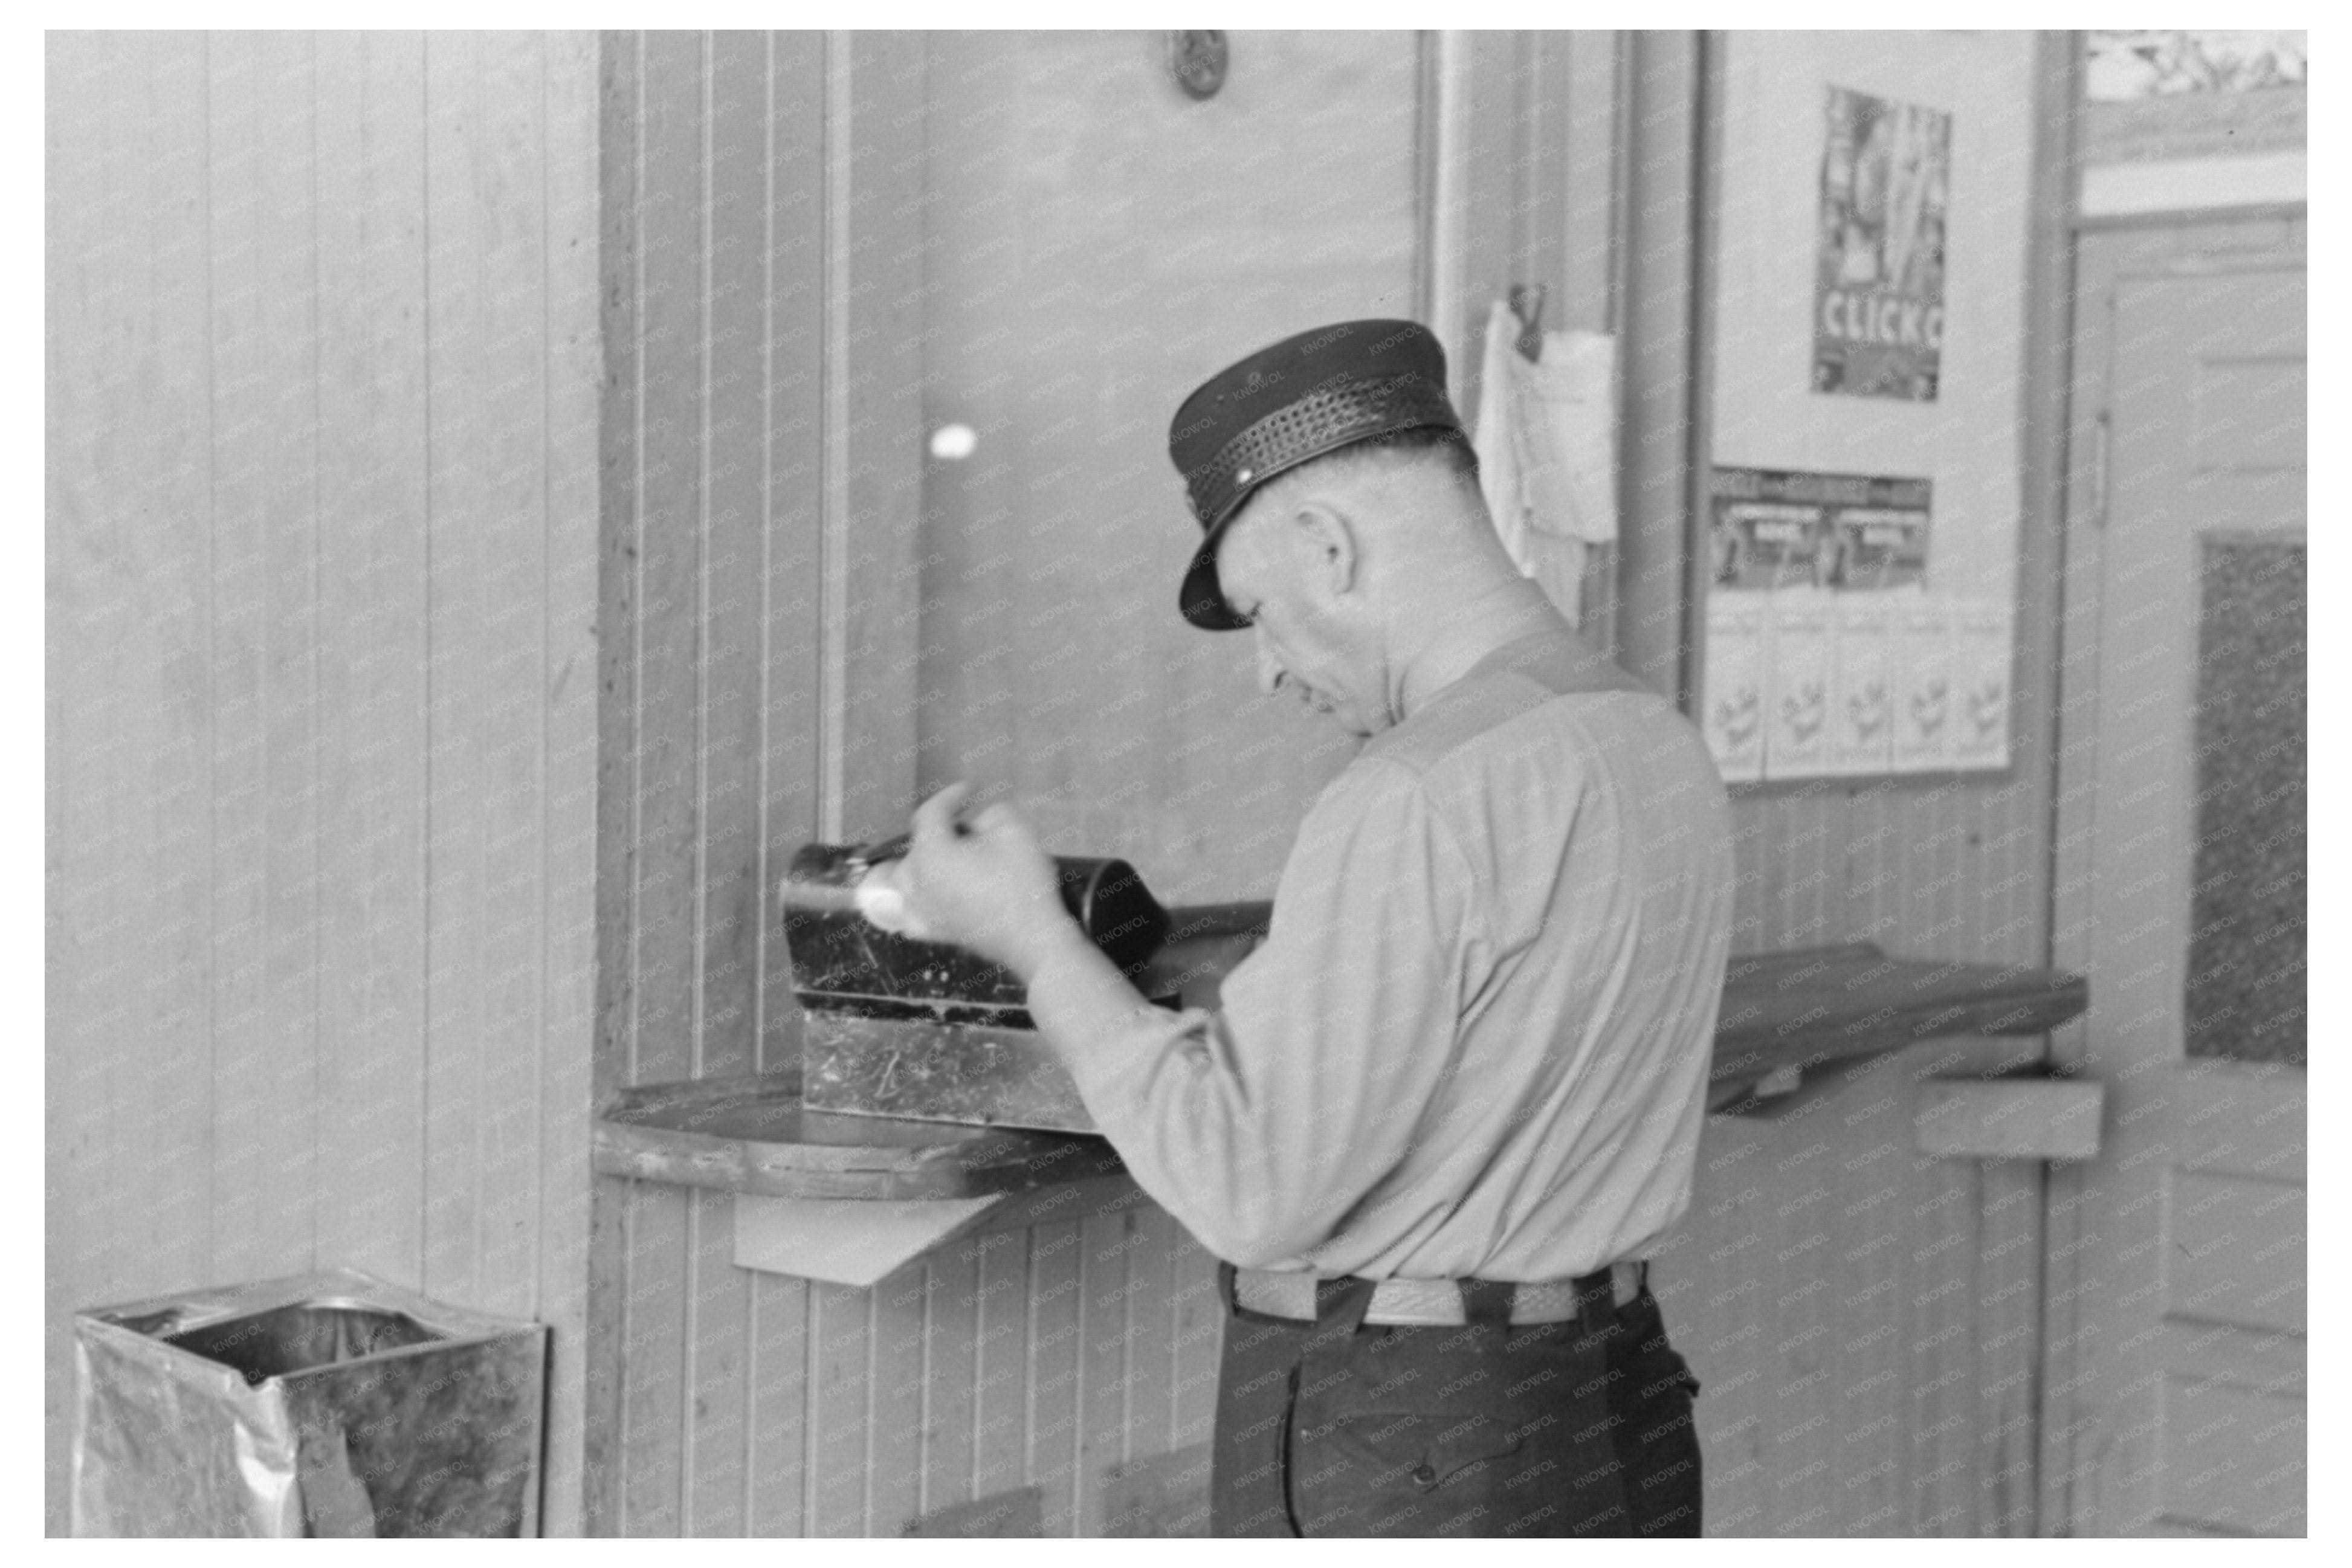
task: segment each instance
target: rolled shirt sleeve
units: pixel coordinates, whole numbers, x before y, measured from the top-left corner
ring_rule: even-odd
[[[1298,1266],[1408,1155],[1424,1114],[1453,1066],[1458,1018],[1492,952],[1470,905],[1471,875],[1463,853],[1407,768],[1365,757],[1332,783],[1307,815],[1279,883],[1268,938],[1223,981],[1221,1010],[1140,1016],[1129,1029],[1075,1049],[1068,1062],[1086,1103],[1141,1186],[1218,1256],[1247,1267]]]

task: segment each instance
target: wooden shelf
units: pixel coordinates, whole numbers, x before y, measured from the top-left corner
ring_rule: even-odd
[[[1141,1198],[1113,1148],[1101,1137],[810,1112],[802,1105],[798,1071],[660,1084],[619,1091],[599,1110],[593,1134],[593,1168],[607,1174],[738,1193],[737,1260],[746,1266],[866,1285],[921,1253],[976,1231],[1110,1211]],[[2076,974],[2012,966],[1893,958],[1868,943],[1742,956],[1729,965],[1710,1077],[1708,1110],[1734,1114],[1769,1108],[1813,1068],[1889,1053],[1922,1040],[1949,1035],[2022,1036],[2043,1033],[2087,1009],[2087,982]],[[1206,922],[1194,910],[1171,912],[1202,925],[1180,958],[1187,1002],[1213,1006],[1214,981],[1244,955],[1267,905],[1221,905]]]
[[[1710,1076],[1709,1110],[1734,1113],[1753,1110],[1796,1085],[1803,1072],[1822,1065],[1887,1053],[1921,1040],[1950,1035],[2017,1036],[2044,1033],[2088,1009],[2088,982],[2077,974],[2019,966],[1889,957],[1875,945],[1857,943],[1738,956],[1728,965]]]

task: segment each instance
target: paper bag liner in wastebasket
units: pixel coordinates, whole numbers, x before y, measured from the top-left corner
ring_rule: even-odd
[[[84,1310],[75,1315],[78,1395],[73,1452],[73,1529],[76,1536],[535,1535],[538,1526],[546,1327],[436,1302],[355,1270],[339,1270]]]

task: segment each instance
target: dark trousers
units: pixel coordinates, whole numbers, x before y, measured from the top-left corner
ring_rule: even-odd
[[[1349,1278],[1318,1285],[1317,1323],[1265,1316],[1234,1305],[1230,1269],[1219,1269],[1228,1315],[1216,1418],[1212,1479],[1212,1527],[1214,1536],[1697,1536],[1700,1532],[1700,1457],[1692,1416],[1698,1383],[1667,1342],[1656,1301],[1647,1290],[1622,1308],[1604,1301],[1578,1320],[1530,1326],[1397,1327],[1361,1324],[1372,1284]]]

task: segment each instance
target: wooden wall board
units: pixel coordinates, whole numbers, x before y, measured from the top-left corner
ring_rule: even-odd
[[[422,36],[331,34],[319,39],[320,163],[350,172],[320,210],[320,489],[348,499],[350,511],[320,533],[323,747],[345,763],[322,780],[322,877],[329,925],[324,946],[324,1028],[334,1047],[320,1059],[321,1139],[327,1147],[367,1147],[385,1119],[414,1126],[423,1115],[424,974],[428,914],[420,873],[426,853],[427,366],[421,310],[391,316],[374,303],[384,298],[423,300],[425,278]],[[330,1258],[394,1278],[411,1277],[420,1263],[423,1161],[412,1148],[322,1164],[319,1246]]]
[[[267,34],[56,36],[50,53],[53,157],[96,177],[51,183],[52,318],[75,346],[52,359],[53,453],[51,626],[73,628],[52,669],[58,799],[120,815],[117,837],[54,823],[53,897],[65,974],[184,997],[142,1042],[124,1016],[68,998],[52,1038],[92,1071],[50,1072],[63,1126],[110,1129],[105,1186],[65,1181],[58,1208],[112,1251],[52,1255],[52,1306],[352,1264],[480,1310],[538,1315],[555,1326],[546,1529],[577,1529],[580,1170],[586,1154],[584,969],[588,685],[559,677],[593,638],[593,508],[579,502],[593,477],[594,277],[575,240],[595,144],[571,118],[593,63],[576,37]],[[52,1433],[51,1521],[62,1526],[67,1444]],[[511,331],[455,330],[494,294]],[[91,655],[150,672],[93,690]],[[513,580],[466,572],[467,547],[512,563]],[[509,417],[461,427],[495,387]],[[58,1155],[70,1174],[89,1142],[68,1134]],[[121,902],[92,921],[88,886]],[[166,639],[189,644],[184,664],[155,658]]]
[[[1686,647],[1695,632],[1685,587],[1696,495],[1693,459],[1704,451],[1696,423],[1703,416],[1694,369],[1702,351],[1698,298],[1703,275],[1697,243],[1703,73],[1696,35],[1659,31],[1633,34],[1622,168],[1638,172],[1639,183],[1622,243],[1640,265],[1640,282],[1622,297],[1623,395],[1621,438],[1618,661],[1654,689],[1687,704]]]
[[[1074,1535],[1080,1531],[1079,1460],[1080,1384],[1083,1352],[1081,1309],[1086,1256],[1079,1221],[1057,1221],[1030,1230],[1028,1290],[1032,1343],[1026,1381],[1028,1413],[1025,1461],[1027,1479],[1041,1489],[1044,1500],[1044,1530],[1047,1535]]]
[[[865,1534],[886,1537],[896,1534],[922,1510],[925,1306],[923,1270],[919,1262],[887,1277],[873,1290],[875,1337],[870,1354],[870,1427],[868,1438]]]
[[[1868,1063],[1849,1080],[1768,1115],[1708,1118],[1691,1209],[1653,1251],[1652,1279],[1670,1333],[1703,1384],[1696,1407],[1706,1466],[1706,1522],[1709,1535],[2032,1533],[2030,1467],[2017,1468],[2034,1442],[2032,1375],[2039,1343],[2030,1329],[2038,1308],[2041,1167],[2000,1168],[1918,1157],[1911,1150],[1914,1085],[1938,1073],[1990,1069],[2032,1043],[1964,1040],[1929,1043]]]
[[[875,1311],[873,1291],[816,1283],[811,1287],[810,1336],[812,1361],[810,1429],[808,1516],[803,1532],[815,1537],[863,1536],[871,1531],[866,1501],[872,1433],[872,1326]],[[662,1533],[654,1521],[630,1521],[632,1533]]]
[[[981,1246],[979,1237],[938,1250],[925,1260],[923,1320],[920,1509],[928,1511],[971,1498],[976,1450],[978,1335]]]
[[[761,1273],[750,1281],[753,1313],[746,1333],[751,1346],[745,1371],[751,1416],[747,1442],[748,1535],[804,1536],[814,1435],[810,1432],[810,1323],[813,1292],[819,1288],[810,1282]]]
[[[679,1533],[721,1536],[744,1535],[751,1490],[747,1443],[751,1399],[746,1366],[751,1355],[749,1312],[754,1281],[748,1273],[729,1269],[734,1256],[735,1204],[715,1193],[697,1191],[688,1199],[688,1248],[693,1275],[701,1284],[687,1300],[687,1343],[691,1347],[685,1421],[687,1489]]]
[[[204,99],[206,119],[211,383],[216,394],[228,389],[243,407],[239,415],[211,421],[209,462],[213,528],[211,673],[215,716],[212,770],[216,860],[267,836],[268,827],[270,502],[280,480],[274,450],[286,427],[273,422],[272,392],[300,379],[273,380],[270,362],[285,351],[266,336],[263,273],[264,96],[255,79],[259,52],[249,37],[207,42]],[[211,1009],[215,1033],[224,1036],[214,1061],[216,1132],[210,1176],[218,1236],[215,1260],[234,1277],[268,1277],[268,1259],[308,1245],[264,1213],[259,1169],[274,1141],[266,1121],[278,1108],[268,1035],[269,882],[257,856],[249,856],[243,874],[219,879],[212,886]]]

